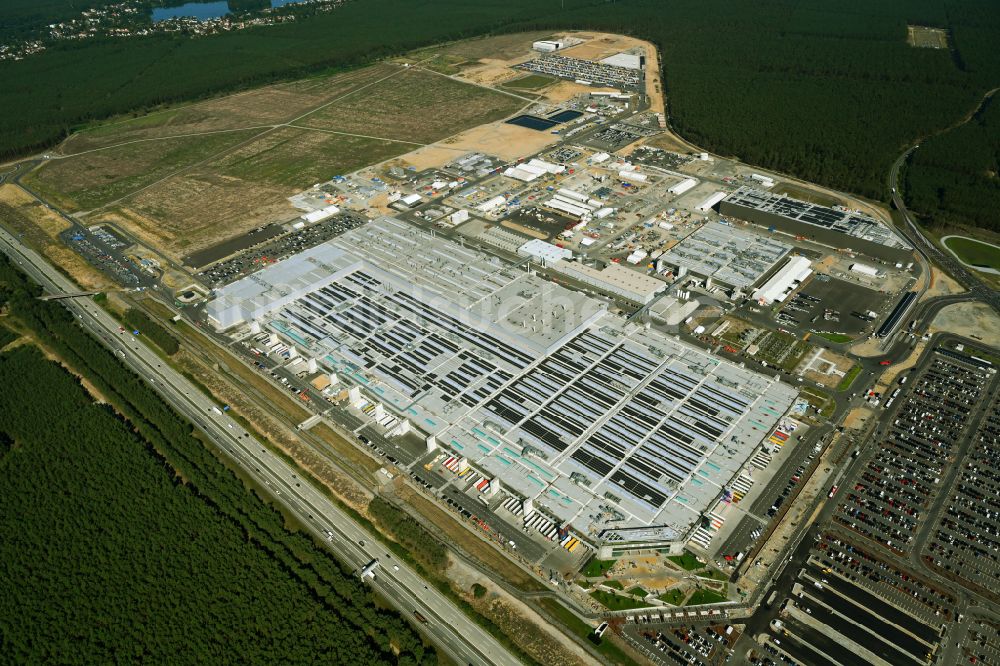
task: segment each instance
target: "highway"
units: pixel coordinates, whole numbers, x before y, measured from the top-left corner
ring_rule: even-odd
[[[941,250],[924,236],[908,210],[902,197],[899,192],[899,172],[902,166],[910,156],[919,146],[914,146],[902,154],[893,164],[889,173],[889,185],[892,195],[892,202],[902,215],[904,220],[904,227],[900,231],[925,259],[932,260],[942,267],[951,275],[977,299],[989,304],[995,311],[1000,312],[1000,294],[988,286],[977,276],[948,253]]]
[[[97,339],[102,341],[132,369],[147,379],[169,404],[204,431],[220,449],[226,453],[278,501],[344,561],[359,570],[372,559],[378,558],[381,564],[371,585],[404,616],[412,617],[416,610],[428,621],[421,627],[433,643],[457,663],[505,666],[519,664],[518,660],[503,646],[462,612],[440,592],[428,586],[410,566],[394,558],[375,538],[311,485],[300,481],[293,468],[261,445],[233,419],[212,411],[217,405],[136,338],[120,332],[118,322],[89,299],[65,299],[64,304]],[[73,293],[80,289],[37,254],[21,244],[12,234],[0,228],[0,247],[24,271],[51,293]]]

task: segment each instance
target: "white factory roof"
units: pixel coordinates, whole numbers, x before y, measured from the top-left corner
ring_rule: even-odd
[[[475,250],[391,218],[380,218],[219,290],[208,312],[218,314],[230,307],[268,308],[258,321],[349,386],[360,386],[366,397],[408,422],[418,433],[435,436],[443,450],[467,458],[477,471],[488,474],[575,530],[598,529],[652,529],[658,538],[681,539],[697,526],[701,514],[712,507],[795,398],[796,389],[607,311],[605,303]],[[563,260],[556,262],[632,289],[664,282],[614,264],[602,271]],[[610,501],[621,517],[594,519]],[[276,302],[261,303],[264,293]]]
[[[597,269],[581,263],[561,261],[553,265],[553,269],[570,274],[575,274],[592,284],[604,287],[610,291],[617,292],[627,292],[631,294],[644,296],[643,301],[666,288],[666,283],[659,279],[613,262],[603,269]]]
[[[411,206],[420,201],[421,201],[422,197],[416,193],[412,193],[401,198],[400,201],[407,206]]]
[[[477,206],[478,211],[487,213],[506,203],[506,199],[502,196],[498,195]]]
[[[532,239],[518,248],[517,253],[520,256],[524,256],[533,258],[545,265],[563,259],[572,259],[573,253],[569,250],[539,239]]]
[[[217,329],[222,330],[259,318],[278,309],[305,294],[318,289],[338,279],[357,263],[357,259],[330,244],[321,244],[270,266],[265,270],[216,290],[215,296],[206,307],[206,314]]]
[[[697,182],[695,179],[690,178],[686,178],[667,189],[669,193],[679,195],[691,189],[696,186]]]
[[[754,299],[767,304],[783,300],[787,294],[796,284],[800,283],[812,273],[811,262],[803,256],[794,256],[784,266],[753,294]]]
[[[322,209],[309,212],[301,216],[301,219],[308,223],[313,223],[321,221],[330,217],[338,213],[339,209],[337,206],[331,205],[325,207]]]
[[[723,191],[718,191],[709,196],[696,207],[698,211],[704,212],[710,209],[724,199],[728,195]]]
[[[605,58],[599,61],[603,64],[631,69],[641,69],[641,56],[627,53],[619,53]]]

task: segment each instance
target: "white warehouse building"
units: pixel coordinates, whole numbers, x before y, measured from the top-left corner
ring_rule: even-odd
[[[543,266],[547,266],[562,259],[572,259],[573,255],[572,251],[547,242],[539,239],[532,239],[517,249],[517,256],[528,257],[537,261]]]
[[[700,212],[706,212],[726,198],[727,193],[723,191],[717,191],[708,197],[695,208]]]
[[[769,305],[775,302],[781,302],[794,288],[800,284],[812,273],[811,262],[803,256],[794,256],[763,285],[753,293],[753,298],[764,305]]]

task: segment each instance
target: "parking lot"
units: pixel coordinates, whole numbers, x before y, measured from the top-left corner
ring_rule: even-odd
[[[1000,579],[1000,400],[993,389],[993,404],[979,426],[954,486],[925,551],[938,569],[989,590],[996,590]]]
[[[960,646],[961,653],[965,658],[967,663],[974,663],[986,666],[995,666],[1000,664],[1000,628],[997,624],[983,620],[979,620],[969,623],[971,624]]]
[[[968,416],[976,404],[983,398],[991,378],[984,370],[971,367],[936,352],[913,379],[873,456],[867,463],[851,488],[845,490],[834,520],[857,533],[901,554],[909,552],[918,526],[946,473],[946,467],[966,435]]]
[[[842,334],[856,337],[871,328],[872,322],[865,316],[868,311],[879,311],[886,300],[886,295],[874,290],[833,278],[819,279],[827,276],[817,276],[803,289],[787,300],[776,317],[777,321],[787,327],[798,327],[804,330],[814,330]]]
[[[826,533],[811,548],[808,560],[796,576],[791,596],[782,601],[779,621],[771,623],[762,645],[763,657],[778,663],[795,663],[812,665],[867,663],[876,658],[890,664],[904,666],[923,662],[939,649],[943,630],[955,600],[951,595],[874,557],[851,543]]]
[[[317,245],[366,223],[367,219],[360,215],[352,213],[345,213],[289,233],[229,259],[218,263],[197,274],[208,286],[217,287],[233,282],[265,266]]]
[[[60,234],[64,241],[91,263],[125,286],[134,287],[144,284],[148,286],[152,284],[151,275],[143,274],[142,270],[130,260],[125,257],[123,250],[131,244],[103,227],[86,228],[74,226]]]
[[[695,626],[683,625],[666,628],[662,631],[643,630],[641,635],[652,649],[660,654],[660,658],[664,663],[681,665],[692,664],[716,665],[726,663],[731,654],[731,648],[740,634],[730,625]]]

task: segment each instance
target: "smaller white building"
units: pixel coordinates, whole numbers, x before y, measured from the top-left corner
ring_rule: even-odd
[[[812,272],[810,261],[803,256],[794,256],[766,282],[752,294],[753,299],[764,305],[769,305],[775,302],[782,302],[788,294],[804,281]]]
[[[524,257],[529,257],[543,265],[547,266],[554,262],[562,259],[571,260],[574,254],[569,250],[539,239],[532,239],[517,249],[517,255]]]
[[[849,271],[870,277],[878,277],[880,273],[876,268],[865,264],[855,263],[849,267]]]
[[[340,212],[340,209],[334,205],[330,205],[321,209],[312,211],[301,216],[300,219],[306,223],[311,224],[327,219]]]
[[[723,191],[717,191],[701,202],[696,208],[699,212],[706,212],[711,209],[720,202],[727,196],[727,193]]]
[[[697,185],[697,181],[692,178],[687,178],[667,188],[670,194],[678,195],[682,194],[693,188]]]

